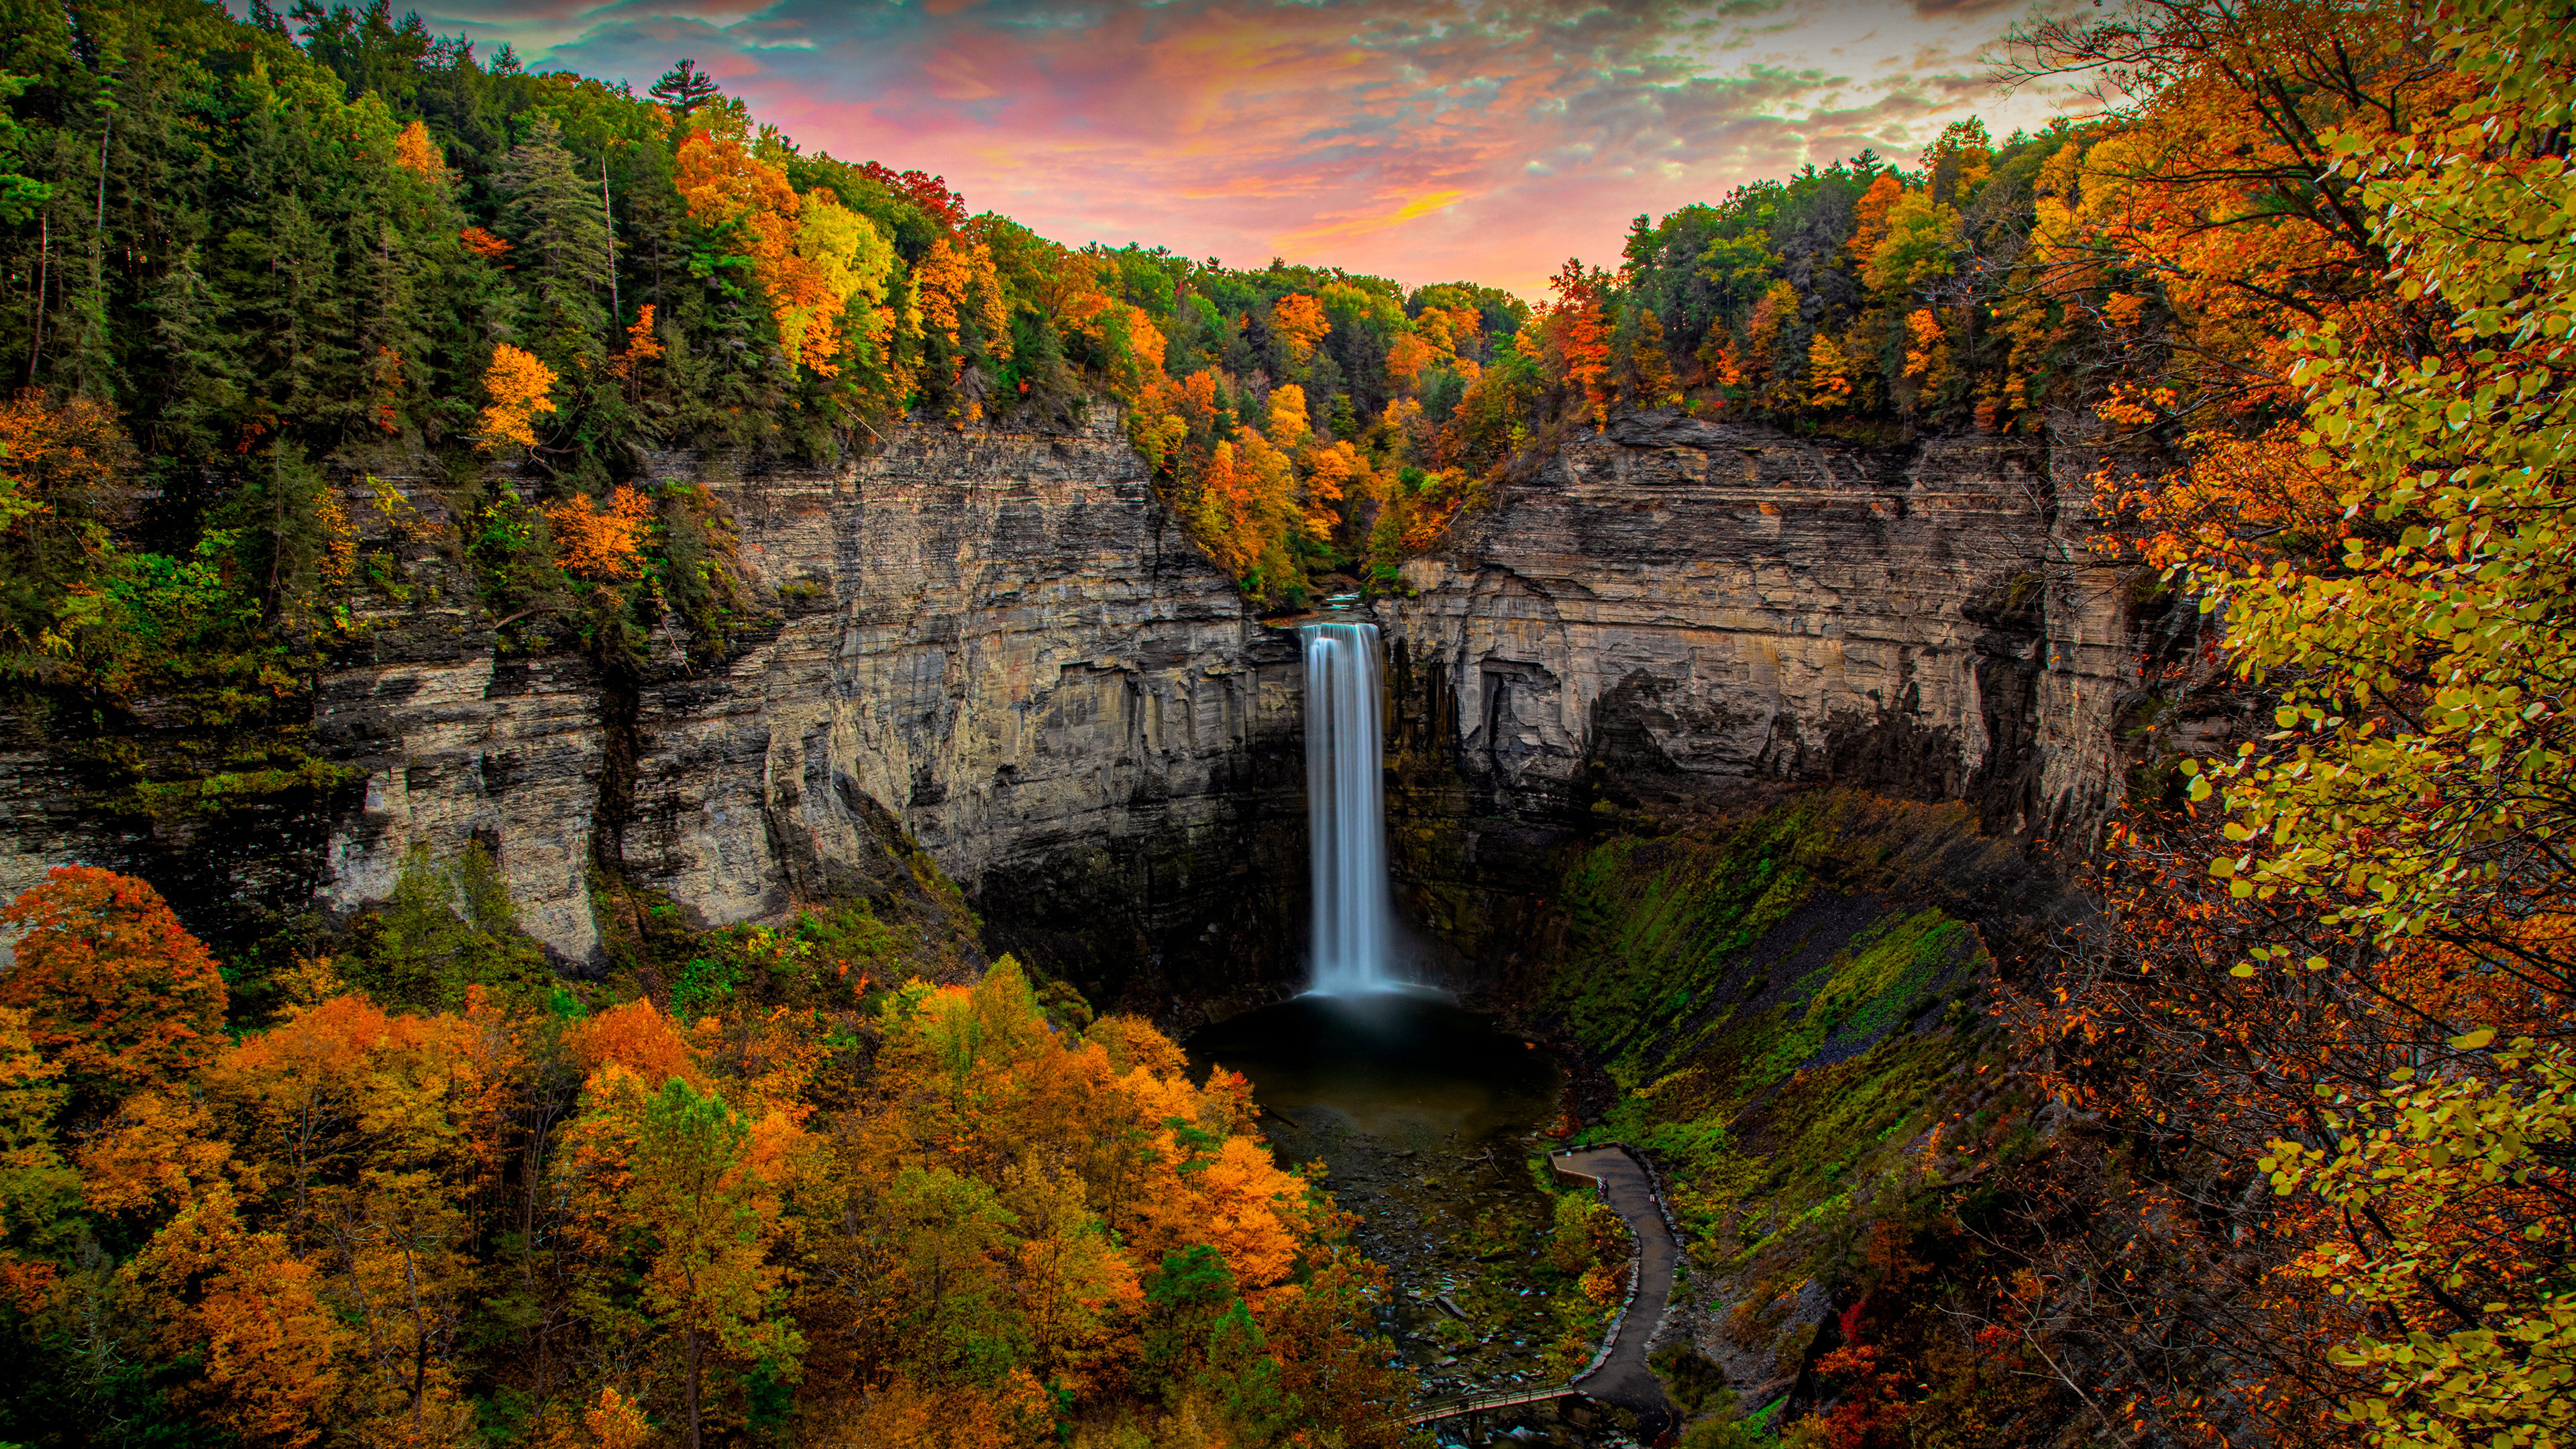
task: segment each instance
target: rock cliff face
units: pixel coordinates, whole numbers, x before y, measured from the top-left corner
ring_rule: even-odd
[[[1295,650],[1248,616],[1229,582],[1185,543],[1152,499],[1141,465],[1105,414],[1069,437],[916,431],[842,474],[777,474],[711,485],[734,514],[754,580],[780,618],[710,668],[689,669],[674,645],[643,684],[620,690],[569,660],[497,665],[486,641],[342,672],[324,691],[325,722],[368,776],[363,799],[332,822],[325,899],[343,908],[383,896],[415,843],[442,855],[479,836],[497,854],[533,933],[577,962],[596,951],[588,878],[595,850],[713,924],[774,916],[837,888],[874,889],[910,849],[925,851],[989,918],[997,948],[1035,950],[1082,981],[1143,1000],[1206,991],[1212,965],[1235,981],[1289,972],[1296,944],[1282,929],[1302,899],[1304,836]]]
[[[598,958],[591,888],[602,860],[713,924],[774,916],[835,889],[881,890],[925,851],[987,917],[992,947],[1033,953],[1098,995],[1154,1010],[1272,990],[1302,973],[1306,887],[1300,663],[1292,634],[1257,622],[1154,502],[1143,469],[1104,409],[1069,436],[910,430],[847,470],[710,482],[734,515],[767,624],[708,661],[665,639],[643,681],[611,681],[577,657],[506,654],[452,567],[418,548],[408,598],[378,601],[369,651],[321,682],[316,736],[364,781],[263,837],[159,842],[67,809],[66,769],[41,750],[0,754],[0,890],[20,890],[56,860],[90,858],[180,884],[203,915],[252,894],[346,910],[387,895],[411,850],[445,858],[477,839],[497,856],[530,930],[577,968]],[[1956,439],[1871,449],[1650,414],[1573,445],[1405,575],[1413,595],[1375,605],[1390,655],[1392,827],[1409,910],[1457,959],[1509,954],[1517,915],[1549,889],[1556,850],[1592,812],[1755,789],[1753,780],[1843,781],[1922,798],[1972,800],[1990,832],[2044,832],[2089,820],[2110,796],[2118,763],[2107,723],[2128,664],[2125,611],[2109,573],[2085,564],[2057,507],[2088,461],[2044,439]],[[437,514],[435,490],[406,486],[417,508]]]
[[[1462,531],[1448,553],[1406,566],[1413,597],[1383,606],[1394,700],[1396,860],[1415,914],[1471,957],[1493,957],[1517,932],[1511,900],[1537,889],[1553,843],[1589,811],[1740,792],[1759,779],[1849,783],[1916,798],[1971,800],[1990,834],[2081,831],[2113,797],[2117,764],[2107,721],[2131,669],[2118,573],[2084,558],[2082,521],[2062,516],[2058,500],[2081,498],[2088,456],[2061,440],[1976,436],[1878,448],[1803,441],[1780,432],[1660,416],[1624,418],[1601,437],[1577,442]]]

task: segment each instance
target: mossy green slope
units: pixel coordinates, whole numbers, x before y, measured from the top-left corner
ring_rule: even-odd
[[[1699,1336],[1752,1406],[1779,1394],[1809,1360],[1832,1311],[1866,1285],[1869,1245],[1882,1224],[1935,1212],[1949,1186],[2004,1149],[2027,1150],[2029,1103],[2010,1096],[1999,1036],[1981,1021],[1975,1001],[1993,966],[1983,929],[2045,908],[2056,887],[2012,845],[1978,837],[1963,806],[1928,806],[1827,790],[1795,797],[1742,818],[1651,835],[1624,833],[1591,845],[1565,871],[1559,898],[1568,920],[1567,952],[1539,1002],[1607,1073],[1617,1096],[1585,1137],[1639,1144],[1661,1167],[1690,1247],[1685,1294],[1708,1326]]]

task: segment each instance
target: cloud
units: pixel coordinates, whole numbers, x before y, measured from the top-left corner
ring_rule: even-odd
[[[1137,240],[1254,266],[1275,254],[1422,281],[1468,277],[1531,291],[1568,254],[1614,258],[1628,217],[1720,197],[1732,186],[1870,147],[1902,159],[1945,122],[1982,110],[1997,133],[2042,117],[2045,97],[1995,97],[1974,61],[2011,17],[1988,0],[1749,0],[1697,6],[1647,0],[929,0],[851,6],[828,0],[700,0],[687,4],[452,4],[432,25],[514,43],[533,65],[562,66],[645,84],[687,54],[811,149],[939,172],[969,198],[1067,242]]]

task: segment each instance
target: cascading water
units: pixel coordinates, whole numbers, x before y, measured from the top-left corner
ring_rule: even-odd
[[[1381,990],[1398,984],[1389,962],[1393,946],[1382,806],[1380,688],[1376,626],[1362,623],[1309,623],[1298,628],[1305,651],[1305,727],[1313,902],[1313,992],[1329,996]]]

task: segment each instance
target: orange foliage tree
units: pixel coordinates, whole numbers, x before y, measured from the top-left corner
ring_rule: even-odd
[[[1316,298],[1300,293],[1292,293],[1281,298],[1272,306],[1270,322],[1275,333],[1287,343],[1293,365],[1303,366],[1331,330],[1331,322],[1322,305]]]
[[[426,179],[439,180],[444,178],[444,162],[424,123],[416,119],[409,123],[396,137],[396,164]]]
[[[822,190],[798,193],[780,166],[754,153],[746,114],[728,106],[699,112],[676,156],[674,181],[693,221],[750,262],[753,276],[766,294],[786,358],[821,377],[837,374],[847,346],[840,324],[846,311],[860,308],[863,337],[881,342],[895,321],[883,307],[894,250],[874,224]]]
[[[15,931],[16,968],[0,979],[0,1006],[26,1011],[28,1037],[34,1048],[80,1081],[103,1091],[123,1091],[173,1080],[205,1064],[224,1041],[220,1033],[229,996],[212,957],[147,882],[94,867],[68,866],[50,869],[47,881],[0,909],[0,925]]]
[[[509,241],[480,226],[469,226],[459,233],[459,241],[472,252],[488,261],[499,263],[514,249]]]
[[[558,379],[554,371],[536,356],[510,343],[497,344],[482,380],[490,402],[481,412],[478,445],[487,452],[507,444],[535,447],[534,418],[558,411],[550,394]]]
[[[1596,430],[1606,427],[1613,394],[1608,384],[1611,358],[1610,331],[1603,309],[1604,278],[1597,270],[1588,271],[1579,261],[1570,259],[1550,280],[1556,297],[1539,322],[1546,348],[1545,361],[1551,372]]]
[[[991,247],[984,241],[942,236],[934,241],[913,270],[915,293],[923,326],[946,341],[955,352],[951,369],[952,381],[962,374],[965,363],[964,347],[970,325],[982,348],[997,362],[1007,362],[1011,356],[1010,303],[996,269]],[[964,413],[971,419],[981,415],[980,403],[969,402]]]
[[[577,495],[545,508],[563,567],[575,575],[612,583],[634,576],[642,566],[641,549],[654,513],[653,500],[631,486],[616,485],[604,507],[588,495]]]
[[[1348,1246],[1351,1219],[1260,1142],[1245,1080],[1221,1069],[1195,1085],[1179,1047],[1141,1020],[1113,1016],[1071,1029],[1006,957],[970,987],[907,982],[862,1014],[732,1004],[684,1025],[642,999],[563,1017],[563,1004],[505,1006],[473,987],[457,1012],[394,1012],[344,988],[327,959],[291,972],[282,1018],[139,1084],[85,1134],[72,1164],[53,1150],[56,1070],[18,1032],[24,1010],[0,1011],[0,1291],[50,1323],[129,1312],[123,1343],[169,1365],[170,1406],[236,1442],[460,1443],[474,1434],[473,1384],[497,1372],[526,1405],[531,1443],[635,1448],[658,1434],[696,1444],[738,1437],[794,1383],[798,1433],[819,1442],[1027,1445],[1141,1419],[1167,1437],[1209,1429],[1270,1443],[1296,1423],[1350,1445],[1389,1449],[1401,1438],[1380,1408],[1410,1391],[1369,1331],[1385,1281]],[[61,1225],[85,1212],[137,1247],[102,1268],[81,1257]],[[803,961],[795,936],[769,931],[731,945],[783,972]],[[484,1340],[497,1331],[526,1339],[497,1367]],[[65,959],[45,935],[30,966],[38,979]]]

